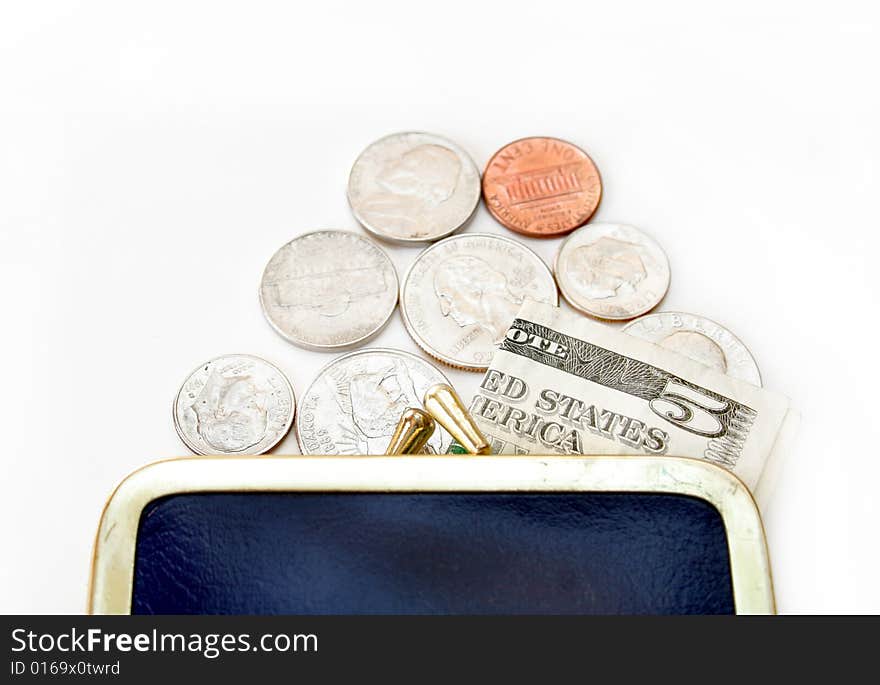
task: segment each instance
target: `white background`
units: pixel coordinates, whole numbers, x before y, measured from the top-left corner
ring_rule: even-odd
[[[464,146],[481,167],[498,147],[520,136],[545,134],[565,138],[587,149],[604,175],[605,197],[596,219],[640,225],[665,247],[673,269],[672,287],[660,308],[704,314],[728,326],[752,348],[767,386],[788,395],[804,414],[798,440],[765,518],[781,612],[879,612],[878,540],[877,300],[880,17],[875,4],[781,2],[475,2],[256,3],[5,3],[0,11],[0,429],[1,612],[80,612],[84,609],[92,540],[104,500],[121,477],[149,461],[187,453],[171,426],[171,402],[183,378],[202,361],[225,352],[253,352],[279,364],[300,394],[331,355],[299,350],[279,338],[262,318],[256,294],[261,271],[274,250],[300,232],[329,226],[359,231],[343,196],[349,167],[362,148],[383,134],[412,128],[444,134]],[[416,351],[396,316],[374,344]],[[507,233],[482,209],[468,230]],[[419,252],[415,247],[390,249],[401,272]],[[559,241],[529,243],[550,262]],[[467,396],[477,376],[449,373]],[[296,451],[292,435],[279,451]]]

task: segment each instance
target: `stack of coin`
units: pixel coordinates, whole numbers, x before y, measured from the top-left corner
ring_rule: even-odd
[[[318,230],[302,234],[279,248],[264,268],[258,298],[271,328],[291,343],[311,350],[340,351],[364,345],[388,323],[399,301],[403,325],[419,349],[437,361],[458,369],[483,372],[525,298],[558,304],[559,294],[577,311],[609,322],[635,319],[623,331],[654,342],[757,386],[762,382],[752,355],[733,334],[706,318],[680,313],[646,314],[660,303],[669,288],[670,266],[663,249],[646,232],[626,224],[590,222],[600,204],[604,188],[597,166],[586,152],[572,143],[549,137],[522,138],[500,148],[487,162],[483,175],[465,149],[441,136],[422,132],[403,132],[383,137],[368,146],[353,162],[346,195],[354,217],[371,237],[343,230]],[[305,454],[385,454],[405,410],[421,410],[426,390],[449,383],[444,374],[426,360],[401,350],[369,348],[343,355],[322,368],[305,393],[296,422],[296,437]],[[291,385],[275,365],[250,355],[228,355],[204,363],[185,380],[173,405],[174,424],[183,442],[197,454],[261,454],[276,446],[293,424],[296,402]],[[551,270],[538,255],[516,238],[481,232],[458,233],[475,215],[481,195],[491,216],[507,229],[532,238],[564,237]],[[429,244],[413,259],[401,282],[388,253],[371,238],[395,244]],[[454,441],[445,428],[438,426],[423,448],[427,453],[446,453]]]

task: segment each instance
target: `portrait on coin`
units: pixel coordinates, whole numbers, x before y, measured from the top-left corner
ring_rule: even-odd
[[[512,291],[506,275],[478,257],[467,255],[459,255],[447,259],[438,265],[435,272],[433,284],[442,315],[451,319],[460,327],[475,325],[488,333],[494,343],[500,343],[522,304],[523,297]]]
[[[367,455],[383,454],[402,414],[408,407],[421,407],[421,401],[416,391],[414,382],[406,366],[397,359],[391,358],[377,368],[360,368],[347,373],[342,370],[335,377],[337,402],[342,411],[351,418],[351,429],[349,437],[355,449],[351,453]],[[436,454],[442,453],[441,432],[435,431],[425,448],[426,452]]]
[[[249,368],[245,365],[238,364],[213,369],[201,391],[190,406],[196,417],[196,429],[204,441],[213,449],[223,453],[241,452],[259,443],[265,436],[268,424],[267,408],[269,404],[271,389],[259,386],[250,375]]]
[[[364,199],[360,211],[367,220],[391,234],[398,234],[403,237],[429,233],[431,228],[429,224],[431,212],[454,195],[461,170],[461,163],[457,154],[448,148],[434,144],[422,144],[407,151],[398,157],[387,161],[375,176],[376,191]]]
[[[574,285],[589,299],[602,299],[631,295],[636,292],[639,283],[647,277],[647,271],[638,245],[614,238],[604,236],[593,242],[579,247],[572,252],[567,267],[571,272]]]

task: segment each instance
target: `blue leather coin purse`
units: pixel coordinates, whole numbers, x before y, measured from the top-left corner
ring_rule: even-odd
[[[773,613],[774,603],[769,561],[759,513],[746,487],[730,473],[701,461],[668,457],[503,457],[448,456],[442,457],[198,457],[156,462],[128,476],[111,496],[102,516],[95,545],[89,603],[91,614],[700,614]]]

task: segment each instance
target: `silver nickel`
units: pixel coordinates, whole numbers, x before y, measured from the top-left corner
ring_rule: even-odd
[[[633,226],[607,223],[591,223],[573,232],[561,245],[554,264],[554,272],[562,295],[571,306],[588,315],[607,320],[625,320],[637,317],[653,309],[664,297],[669,287],[670,271],[668,260],[663,250],[652,238]]]
[[[421,408],[424,392],[433,385],[450,381],[431,364],[409,353],[385,348],[370,348],[343,355],[323,368],[303,396],[296,428],[298,440],[304,454],[319,455],[384,455],[401,415],[407,407]],[[438,427],[427,444],[426,451],[445,455],[453,439],[446,431]]]
[[[193,371],[181,386],[173,406],[174,425],[179,436],[189,449],[200,455],[256,455],[265,453],[278,443],[288,432],[293,421],[296,404],[293,388],[281,371],[269,362],[255,356],[235,354],[218,357],[203,364]]]
[[[435,241],[448,236],[466,224],[478,206],[481,190],[480,172],[470,156],[460,147],[446,138],[424,132],[404,132],[390,135],[375,141],[362,152],[353,165],[348,182],[348,200],[355,217],[367,231],[382,239],[406,243]]]
[[[281,247],[270,260],[263,274],[260,289],[260,300],[265,316],[276,331],[290,342],[305,348],[321,350],[341,350],[363,343],[380,331],[393,313],[398,299],[398,277],[389,256],[371,240],[348,231],[325,230],[303,234]]]
[[[763,385],[758,367],[750,351],[730,330],[705,317],[679,312],[661,312],[641,317],[622,328],[624,332],[681,354],[725,374],[759,387]]]
[[[448,238],[424,250],[417,258],[403,279],[401,298],[401,312],[405,326],[417,344],[433,357],[446,364],[471,371],[483,371],[487,369],[499,344],[526,298],[557,305],[558,293],[551,271],[538,255],[516,240],[492,234],[464,234]]]

